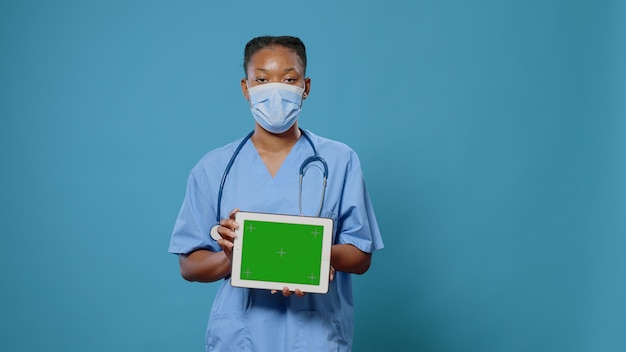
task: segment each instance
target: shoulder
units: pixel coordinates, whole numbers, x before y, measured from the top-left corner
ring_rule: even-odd
[[[310,138],[320,154],[323,156],[351,159],[355,158],[358,159],[356,152],[349,146],[345,143],[330,139],[317,135],[307,129],[306,131],[305,131]]]
[[[352,148],[345,143],[319,136],[307,130],[306,131],[307,135],[310,137],[317,150],[319,155],[325,160],[329,168],[336,170],[340,170],[347,175],[354,174],[361,174],[361,163],[357,154]]]
[[[197,163],[192,169],[192,173],[205,172],[216,169],[224,169],[231,158],[235,151],[242,142],[245,137],[241,137],[241,138],[222,146],[212,150],[206,153]]]

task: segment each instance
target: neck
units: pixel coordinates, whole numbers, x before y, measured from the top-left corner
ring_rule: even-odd
[[[255,124],[255,129],[251,139],[257,149],[259,149],[271,152],[276,152],[291,148],[297,141],[300,137],[301,133],[296,122],[293,126],[286,131],[280,134],[271,133],[262,128],[259,124]]]

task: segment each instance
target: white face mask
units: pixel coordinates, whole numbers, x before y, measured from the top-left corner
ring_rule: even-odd
[[[301,111],[304,88],[282,83],[267,83],[248,88],[252,114],[256,121],[267,131],[273,133],[283,133],[293,126]]]

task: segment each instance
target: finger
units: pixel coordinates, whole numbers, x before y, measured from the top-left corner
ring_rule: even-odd
[[[275,290],[272,290],[269,292],[273,295],[277,293],[279,291]]]
[[[330,274],[329,281],[333,281],[335,275],[335,271],[334,267],[331,266],[330,269]]]
[[[218,240],[218,244],[222,249],[227,250],[225,249],[231,250],[234,246],[233,242],[227,240],[222,238],[223,239]]]
[[[238,211],[239,213],[239,209],[237,208],[233,209],[229,214],[229,218],[233,220],[235,219],[235,216]]]
[[[288,297],[291,295],[291,292],[288,287],[284,286],[286,287],[283,287],[282,292],[283,296]]]
[[[225,240],[229,242],[234,242],[234,241],[236,237],[236,233],[226,227],[220,226],[217,231],[220,236],[220,238]],[[219,240],[218,238],[218,242],[219,244]]]
[[[304,296],[305,294],[304,292],[299,289],[296,289],[295,292],[296,295],[300,297]]]
[[[231,220],[225,219],[220,222],[220,226],[218,227],[217,231],[220,236],[221,237],[230,241],[234,241],[236,237],[236,232],[235,232],[238,227],[238,224]]]
[[[233,231],[234,231],[239,227],[237,222],[235,220],[231,219],[222,219],[220,222],[221,227],[225,227]]]

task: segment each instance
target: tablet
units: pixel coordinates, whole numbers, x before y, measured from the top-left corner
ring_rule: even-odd
[[[327,293],[328,289],[333,223],[332,219],[326,218],[247,212],[240,211],[236,213],[235,219],[239,226],[234,243],[231,279],[231,285],[238,287],[255,288],[281,290],[286,286],[292,291],[296,289],[311,293]]]

